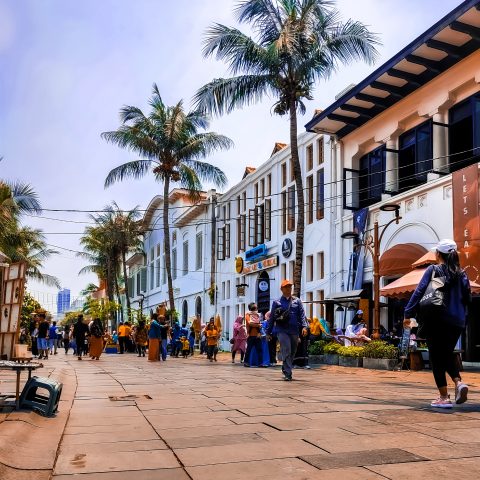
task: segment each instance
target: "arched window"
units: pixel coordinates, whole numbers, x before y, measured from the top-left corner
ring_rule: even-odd
[[[182,326],[185,327],[187,323],[188,319],[188,302],[185,300],[184,299],[182,306]]]
[[[199,295],[196,299],[195,304],[195,315],[197,315],[201,317],[202,313],[202,301],[200,296]]]

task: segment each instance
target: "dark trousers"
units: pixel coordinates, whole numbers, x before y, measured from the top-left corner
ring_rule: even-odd
[[[429,351],[429,356],[431,368],[434,376],[435,382],[438,388],[447,387],[446,372],[452,379],[461,378],[459,373],[458,366],[455,361],[454,350],[460,336],[464,328],[455,326],[442,324],[437,326],[429,332],[426,339]]]
[[[273,335],[272,335],[268,343],[269,355],[270,359],[270,363],[273,364],[277,363],[277,356],[276,358],[277,350],[277,336]]]
[[[63,339],[63,343],[66,355],[67,353],[68,355],[68,351],[70,346],[70,341],[67,337],[67,339]]]
[[[125,336],[119,336],[118,339],[120,350],[120,354],[122,354],[125,352],[127,343],[127,337]]]
[[[263,357],[262,346],[262,341],[261,337],[253,336],[249,336],[247,339],[247,347],[245,355],[245,363],[250,365],[251,359],[251,354],[253,349],[255,349],[257,356],[258,365],[262,364]]]
[[[216,357],[218,350],[217,346],[215,345],[208,345],[207,348],[207,358],[209,359],[216,358]]]
[[[280,353],[283,360],[282,369],[283,374],[287,377],[291,378],[292,374],[293,360],[297,349],[298,343],[298,335],[294,335],[282,332],[278,333],[278,339],[280,343]]]

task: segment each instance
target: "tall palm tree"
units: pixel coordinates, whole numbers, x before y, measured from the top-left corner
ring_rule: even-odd
[[[210,182],[219,187],[224,186],[227,181],[225,174],[219,168],[201,160],[216,150],[231,148],[232,142],[228,137],[207,131],[209,124],[206,114],[196,111],[185,113],[182,101],[171,107],[164,104],[156,84],[155,83],[149,103],[151,110],[147,116],[139,108],[132,106],[124,106],[120,112],[121,125],[116,131],[104,132],[101,136],[109,142],[136,153],[143,158],[119,166],[110,171],[105,182],[106,187],[127,178],[141,178],[151,172],[157,181],[163,182],[163,221],[166,267],[170,308],[174,311],[173,284],[172,283],[168,195],[172,184],[178,184],[189,191],[193,199],[198,199],[202,186],[202,181]]]
[[[219,115],[258,101],[267,96],[275,97],[274,112],[280,115],[289,115],[291,153],[297,193],[298,215],[296,230],[296,257],[294,275],[295,295],[300,296],[301,288],[304,233],[304,191],[297,142],[297,114],[306,112],[304,101],[313,99],[312,94],[316,81],[327,78],[336,70],[340,63],[345,64],[355,60],[363,60],[371,63],[376,59],[378,39],[362,23],[351,20],[342,22],[332,0],[241,0],[235,10],[239,23],[250,24],[254,33],[253,38],[236,28],[215,24],[207,31],[203,52],[205,57],[215,56],[228,64],[232,77],[215,79],[200,89],[195,96],[196,109]]]

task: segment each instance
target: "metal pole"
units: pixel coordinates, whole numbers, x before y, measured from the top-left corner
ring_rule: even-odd
[[[380,338],[379,330],[380,324],[380,310],[379,299],[380,293],[379,270],[379,259],[380,255],[379,234],[379,229],[378,222],[375,222],[374,227],[374,254],[373,258],[374,262],[374,270],[373,274],[374,282],[374,320],[373,333],[372,337],[376,340]]]

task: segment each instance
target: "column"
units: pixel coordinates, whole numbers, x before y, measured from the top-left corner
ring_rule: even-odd
[[[447,156],[448,148],[448,128],[441,125],[437,125],[434,123],[432,131],[433,141],[433,171],[447,172],[448,160]],[[433,114],[433,121],[438,123],[445,124],[446,122],[447,112],[442,112],[438,111]]]
[[[398,192],[399,184],[398,186],[399,174],[399,155],[397,152],[389,151],[388,150],[398,150],[398,137],[390,137],[385,140],[387,150],[386,154],[386,162],[385,185],[385,190],[389,192]]]

